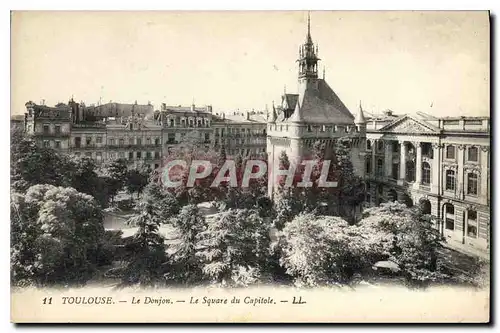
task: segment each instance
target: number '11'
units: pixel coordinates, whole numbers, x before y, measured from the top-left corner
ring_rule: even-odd
[[[43,300],[43,304],[51,304],[52,302],[52,297],[48,297],[50,298],[45,297]]]

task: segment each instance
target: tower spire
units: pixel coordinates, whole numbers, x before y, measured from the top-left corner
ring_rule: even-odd
[[[366,118],[365,120],[364,113],[362,108],[361,99],[359,102],[359,110],[355,120],[356,125],[357,124],[365,124],[366,122]]]
[[[310,29],[310,11],[308,11],[308,26],[307,35],[308,41],[311,40]]]
[[[317,64],[320,59],[317,57],[318,50],[315,46],[312,40],[310,28],[310,13],[308,10],[307,27],[307,31],[306,40],[304,44],[299,48],[299,60],[298,58],[299,66],[299,78],[318,78],[318,71]]]

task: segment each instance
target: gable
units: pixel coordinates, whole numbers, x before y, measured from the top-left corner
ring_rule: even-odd
[[[389,124],[378,130],[382,132],[403,133],[438,133],[440,129],[438,129],[433,126],[422,121],[419,121],[409,116],[404,116],[404,117],[397,119]]]

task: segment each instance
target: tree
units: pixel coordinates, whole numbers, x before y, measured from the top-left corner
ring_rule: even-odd
[[[305,202],[303,199],[303,193],[300,189],[296,187],[297,179],[293,180],[292,187],[285,187],[285,177],[281,176],[277,178],[277,186],[274,195],[274,210],[275,212],[273,224],[278,230],[282,230],[286,223],[290,222],[293,218],[306,209]],[[281,151],[279,158],[279,170],[285,170],[290,168],[290,162],[285,151]]]
[[[432,221],[428,215],[423,215],[420,209],[416,207],[409,208],[404,204],[397,202],[388,202],[364,211],[363,218],[359,223],[361,225],[372,225],[371,229],[375,228],[384,233],[391,235],[391,240],[390,259],[397,263],[405,276],[408,282],[414,285],[424,285],[429,282],[446,277],[440,271],[437,260],[439,250],[442,246],[440,242],[440,236],[438,230],[434,228]]]
[[[99,176],[96,164],[90,157],[80,157],[70,156],[70,167],[72,171],[70,185],[78,191],[87,194],[92,195],[101,206],[105,208],[108,204],[109,198],[109,191],[107,187],[107,183],[105,178]]]
[[[388,249],[391,244],[391,237],[384,233],[373,233],[366,234],[368,227],[362,228],[356,225],[350,225],[340,217],[326,216],[319,216],[309,213],[299,215],[284,227],[279,244],[281,256],[280,263],[299,285],[312,286],[335,284],[348,284],[352,282],[354,274],[362,272],[376,261],[388,254]]]
[[[143,201],[148,202],[151,206],[153,210],[152,213],[158,217],[160,224],[170,223],[170,219],[179,213],[180,209],[180,205],[174,195],[167,191],[162,187],[160,183],[154,182],[150,182],[144,189]]]
[[[70,186],[71,180],[72,164],[69,157],[60,154],[56,151],[50,148],[38,147],[36,143],[31,137],[27,137],[18,132],[15,132],[11,143],[11,182],[16,190],[24,192],[32,185],[41,184],[50,184],[56,186]]]
[[[137,193],[137,198],[141,194],[143,190],[148,183],[151,171],[149,166],[140,166],[140,167],[133,169],[128,170],[126,180],[126,184],[127,190],[130,194]]]
[[[355,175],[351,159],[351,155],[349,147],[350,143],[349,138],[342,138],[336,141],[334,150],[335,152],[335,169],[338,185],[335,191],[333,191],[333,196],[332,198],[336,204],[337,214],[342,217],[351,222],[354,222],[354,209],[364,201],[365,190],[364,183],[361,177]]]
[[[34,185],[27,190],[26,194],[12,192],[11,233],[11,262],[12,279],[14,283],[31,283],[42,286],[62,283],[66,284],[73,283],[83,284],[89,279],[95,270],[104,233],[103,216],[98,204],[92,196],[78,192],[72,188],[57,187],[52,185]]]
[[[112,161],[107,165],[105,167],[103,171],[104,176],[106,180],[106,187],[108,188],[108,192],[112,201],[117,194],[124,186],[127,180],[127,173],[128,169],[127,167],[127,163],[125,159],[117,159]]]
[[[130,254],[129,262],[122,278],[122,286],[137,284],[143,286],[148,286],[161,285],[165,283],[164,275],[167,270],[165,265],[168,261],[166,251],[165,238],[159,233],[159,228],[161,221],[160,217],[155,213],[155,208],[149,201],[142,201],[138,204],[136,214],[131,217],[128,222],[131,225],[137,226],[138,228],[131,241],[127,246]]]
[[[199,243],[200,250],[199,255],[204,262],[203,272],[212,282],[227,285],[234,285],[238,283],[249,283],[258,281],[261,277],[263,266],[269,254],[269,225],[262,219],[257,210],[241,209],[229,209],[216,215],[205,231],[201,233],[201,239]]]
[[[205,219],[200,213],[197,205],[187,205],[182,208],[178,217],[173,220],[173,224],[177,231],[178,237],[178,243],[173,245],[175,253],[173,260],[176,267],[173,278],[177,281],[181,281],[185,284],[200,282],[203,278],[202,268],[200,258],[196,257],[197,251],[197,245],[200,239],[201,233],[206,230],[207,225]]]

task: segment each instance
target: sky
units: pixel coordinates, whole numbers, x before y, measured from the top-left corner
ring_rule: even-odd
[[[157,109],[162,102],[168,105],[212,105],[215,113],[239,110],[263,110],[274,102],[278,104],[284,91],[294,94],[297,90],[297,65],[298,49],[305,39],[307,27],[307,11],[232,12],[169,12],[152,11],[130,12],[44,12],[13,12],[11,23],[11,114],[25,113],[24,103],[31,100],[39,104],[43,99],[48,106],[67,101],[71,96],[88,104],[108,101],[145,104],[150,101]],[[489,17],[486,11],[469,12],[459,11],[451,12],[311,11],[311,34],[314,42],[319,45],[320,77],[324,67],[326,81],[354,114],[360,102],[366,111],[376,113],[389,109],[397,113],[427,112],[437,116],[489,116],[490,84]]]

